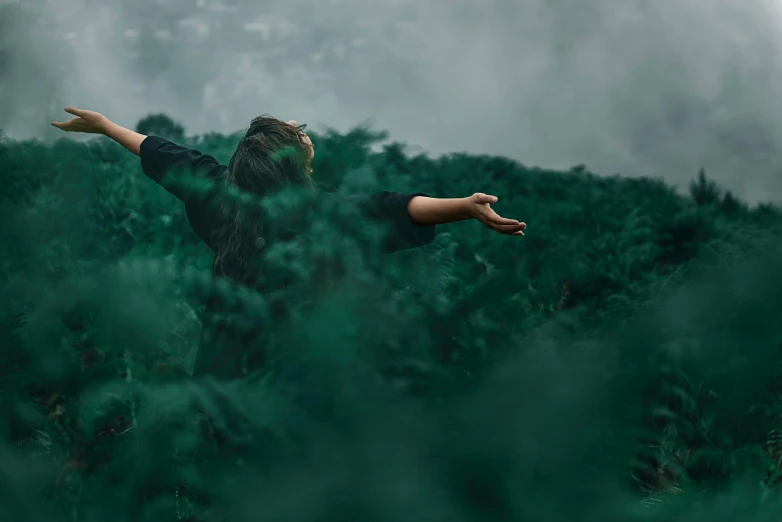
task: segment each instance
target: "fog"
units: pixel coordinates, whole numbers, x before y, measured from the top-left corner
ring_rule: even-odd
[[[61,134],[48,123],[68,116],[61,110],[66,104],[99,111],[128,127],[150,112],[166,112],[184,125],[189,133],[237,131],[262,112],[307,123],[317,131],[330,127],[342,132],[364,122],[389,132],[391,138],[433,155],[460,151],[504,155],[526,164],[558,169],[584,163],[596,174],[650,175],[684,188],[701,167],[715,180],[751,202],[782,199],[782,174],[777,161],[782,133],[782,2],[778,0],[286,0],[22,0],[0,0],[0,127],[8,137],[54,139]]]

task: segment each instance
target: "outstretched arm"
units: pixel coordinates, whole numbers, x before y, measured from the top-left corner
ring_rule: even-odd
[[[112,139],[123,146],[135,155],[140,156],[140,152],[141,144],[147,136],[138,133],[114,123],[103,115],[97,112],[79,109],[71,107],[66,107],[65,111],[76,116],[76,117],[64,122],[52,122],[51,125],[67,132],[76,132],[98,134],[102,134]]]
[[[526,224],[518,221],[500,217],[489,206],[497,201],[496,197],[480,193],[464,198],[445,199],[433,198],[424,193],[400,193],[383,191],[377,193],[366,199],[362,197],[349,197],[364,208],[367,217],[383,221],[391,225],[388,236],[384,239],[383,248],[387,253],[429,245],[434,239],[437,225],[470,219],[475,219],[496,232],[511,235],[524,235]]]
[[[140,157],[141,153],[140,154],[141,143],[148,137],[123,127],[109,120],[107,120],[106,128],[103,134],[112,139],[136,155]]]
[[[415,224],[421,226],[442,224],[470,219],[476,219],[489,228],[497,232],[510,235],[524,235],[525,223],[501,217],[489,206],[499,199],[495,196],[488,195],[481,193],[476,193],[469,197],[463,198],[443,199],[420,196],[413,197],[408,203],[407,210],[411,220]]]
[[[180,146],[165,139],[155,136],[146,136],[116,124],[98,112],[66,107],[65,111],[77,117],[64,122],[53,122],[52,125],[64,131],[98,134],[102,134],[112,139],[136,155],[140,157],[143,172],[149,177],[186,203],[192,199],[193,193],[184,185],[173,179],[169,179],[169,175],[182,173],[187,177],[217,179],[226,169],[213,157],[195,150]]]

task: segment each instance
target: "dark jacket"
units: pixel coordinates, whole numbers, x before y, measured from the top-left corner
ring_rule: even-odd
[[[158,183],[185,203],[186,214],[192,227],[199,237],[215,252],[217,247],[212,243],[212,230],[218,221],[213,206],[208,204],[204,198],[195,196],[180,183],[171,183],[165,175],[174,171],[200,178],[216,180],[224,175],[228,167],[219,163],[215,158],[195,150],[182,147],[160,137],[148,136],[142,143],[140,149],[141,166],[145,174]],[[391,229],[388,240],[383,244],[386,253],[422,246],[431,243],[435,234],[435,226],[420,226],[411,222],[406,206],[414,196],[427,196],[423,193],[407,194],[383,191],[368,197],[361,205],[369,217],[387,222]],[[224,343],[214,343],[209,340],[212,336],[206,327],[217,306],[215,300],[209,299],[206,304],[203,329],[194,371],[194,375],[207,374],[228,378],[238,376],[236,356],[229,356],[228,351],[241,351],[241,346],[226,347]]]

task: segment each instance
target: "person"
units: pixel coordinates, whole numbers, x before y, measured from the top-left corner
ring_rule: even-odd
[[[288,186],[313,187],[311,176],[315,154],[312,142],[305,131],[306,125],[299,126],[295,120],[283,121],[265,115],[255,118],[239,143],[228,165],[222,165],[212,156],[181,146],[161,137],[144,135],[118,125],[100,113],[66,106],[65,111],[75,118],[50,124],[64,131],[106,135],[140,158],[142,170],[149,177],[184,202],[187,217],[194,231],[215,253],[212,271],[214,278],[226,277],[243,284],[252,283],[248,260],[263,244],[263,222],[241,223],[238,214],[233,214],[231,219],[224,219],[214,201],[196,194],[179,183],[172,183],[167,175],[175,171],[184,171],[187,175],[246,191],[262,197]],[[483,193],[475,193],[468,197],[444,199],[431,197],[424,193],[378,192],[365,201],[366,215],[387,221],[391,230],[383,249],[388,253],[429,244],[435,238],[435,226],[474,218],[497,233],[519,236],[524,235],[525,223],[499,216],[491,207],[499,198]],[[242,358],[242,343],[234,337],[231,342],[221,344],[209,341],[216,328],[209,326],[209,320],[219,305],[211,297],[208,301],[193,376],[207,375],[228,379],[239,377],[248,371],[239,362]]]

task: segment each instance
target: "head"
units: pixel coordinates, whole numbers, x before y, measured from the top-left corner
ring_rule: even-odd
[[[311,189],[313,185],[310,176],[314,150],[312,142],[305,132],[306,125],[299,125],[295,120],[283,121],[263,115],[252,120],[251,125],[238,145],[231,159],[225,177],[225,184],[259,196],[265,196],[289,186]],[[222,211],[230,217],[214,229],[213,241],[218,249],[214,263],[219,273],[243,280],[247,279],[247,259],[256,252],[256,239],[263,236],[263,224],[259,216],[242,215],[236,210],[228,210],[228,203],[222,203]]]
[[[314,150],[311,140],[305,132],[306,125],[299,126],[294,119],[286,122],[264,115],[254,119],[230,160],[227,183],[257,195],[263,196],[290,185],[296,186],[311,187],[310,173]]]

